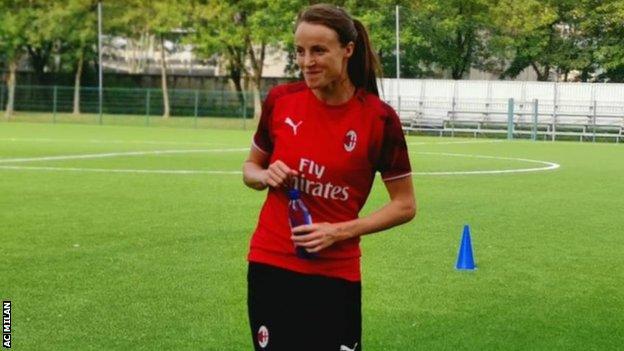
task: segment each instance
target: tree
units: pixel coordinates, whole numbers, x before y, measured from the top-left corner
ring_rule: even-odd
[[[73,107],[73,114],[80,114],[80,91],[82,71],[86,61],[96,57],[97,31],[97,12],[98,0],[64,0],[55,3],[55,6],[47,16],[56,25],[52,27],[54,36],[59,43],[58,48],[59,53],[62,57],[62,61],[67,61],[75,69]]]
[[[396,77],[396,6],[399,5],[399,22],[400,74],[401,78],[411,78],[427,76],[436,74],[426,63],[419,48],[428,44],[418,25],[418,16],[414,9],[413,1],[406,0],[396,1],[388,0],[374,2],[364,7],[354,7],[353,15],[361,20],[369,30],[371,41],[378,54],[384,76],[391,77]]]
[[[435,1],[415,1],[412,6],[413,18],[412,22],[406,25],[413,26],[413,31],[419,34],[420,40],[413,45],[413,50],[431,73],[440,70],[448,71],[453,79],[462,79],[477,60],[475,54],[481,50],[485,44],[485,34],[489,27],[488,8],[486,0],[437,0]]]
[[[213,35],[213,40],[201,48],[203,55],[221,53],[225,59],[230,73],[230,77],[237,86],[241,72],[251,79],[254,100],[254,118],[259,118],[261,110],[261,101],[260,93],[263,70],[268,46],[284,51],[284,44],[286,36],[292,36],[292,25],[297,11],[303,4],[298,0],[280,0],[276,1],[262,0],[243,0],[228,2],[213,0],[197,1],[198,6],[203,5],[205,9],[212,10],[213,17],[206,21],[207,27],[197,38],[206,38],[206,35]]]
[[[8,93],[8,99],[5,112],[5,118],[10,119],[14,110],[14,103],[16,80],[16,73],[19,62],[25,53],[26,47],[28,41],[27,32],[30,20],[30,13],[29,8],[23,6],[19,0],[5,0],[0,3],[0,52],[4,53],[5,59],[8,64],[9,69],[9,73],[7,81]]]
[[[259,119],[261,111],[261,102],[260,91],[267,46],[275,47],[281,50],[292,50],[292,47],[283,47],[284,37],[292,37],[293,25],[297,11],[301,4],[297,1],[292,1],[284,0],[280,1],[262,0],[254,0],[252,1],[246,1],[240,12],[241,21],[247,28],[244,32],[244,37],[251,65],[251,74],[254,98],[254,118]]]
[[[582,71],[586,81],[588,73],[595,69],[594,51],[596,50],[595,32],[587,30],[590,28],[583,24],[585,16],[583,12],[590,12],[594,10],[588,6],[591,1],[553,0],[540,1],[532,0],[521,2],[510,0],[494,0],[491,8],[492,17],[495,24],[495,28],[491,44],[492,52],[506,67],[503,71],[501,77],[515,77],[527,67],[531,67],[536,73],[538,80],[543,81],[549,80],[550,75],[554,72],[557,77],[561,74],[566,81],[570,72],[574,70]]]
[[[206,59],[218,56],[225,65],[228,72],[228,77],[236,89],[241,106],[245,103],[241,78],[248,74],[245,64],[247,56],[247,50],[245,42],[236,26],[231,24],[237,15],[233,7],[222,2],[202,1],[191,1],[187,9],[188,27],[194,27],[194,32],[187,37],[187,42],[193,45],[195,54]]]
[[[460,79],[467,74],[471,66],[478,64],[478,54],[486,44],[485,35],[489,27],[487,0],[431,0],[425,1],[393,0],[380,0],[367,2],[345,1],[345,5],[352,10],[352,14],[362,20],[369,28],[372,42],[378,53],[385,76],[396,76],[396,35],[395,31],[396,17],[396,5],[399,5],[400,23],[400,51],[401,77],[450,76],[455,79]]]
[[[129,0],[124,2],[114,3],[108,9],[111,18],[110,27],[112,32],[126,35],[134,39],[141,38],[147,35],[152,36],[159,42],[159,49],[161,73],[161,79],[163,98],[163,118],[168,118],[170,115],[170,110],[169,97],[167,83],[167,62],[165,41],[176,31],[182,29],[184,11],[185,7],[185,1],[181,0]]]
[[[624,82],[624,0],[616,0],[605,2],[595,0],[596,5],[591,17],[585,22],[586,28],[590,28],[594,32],[602,33],[597,40],[596,58],[603,70],[599,77],[600,79],[615,82]]]
[[[28,24],[20,35],[25,36],[24,48],[28,55],[28,61],[34,72],[37,82],[44,83],[45,72],[46,73],[52,70],[52,58],[59,48],[65,38],[55,36],[62,27],[66,25],[65,23],[56,21],[53,15],[57,3],[44,0],[29,0],[20,2],[20,15],[26,20]]]

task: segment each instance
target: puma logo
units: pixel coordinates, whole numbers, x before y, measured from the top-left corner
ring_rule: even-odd
[[[297,135],[297,130],[298,126],[304,121],[299,121],[296,125],[294,122],[290,117],[286,117],[285,122],[287,124],[292,127],[294,135]]]
[[[357,347],[358,343],[356,342],[353,347],[354,348],[349,348],[348,346],[342,345],[340,347],[340,351],[355,351]]]

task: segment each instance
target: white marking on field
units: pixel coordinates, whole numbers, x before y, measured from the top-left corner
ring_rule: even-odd
[[[476,141],[472,140],[470,141],[457,141],[435,142],[412,142],[407,144],[410,145],[444,145],[463,144],[474,144],[495,143],[499,143],[505,141],[503,140],[478,140]]]
[[[104,158],[124,156],[134,156],[151,155],[197,153],[216,152],[233,152],[248,151],[250,148],[231,148],[229,149],[209,149],[187,150],[164,150],[142,151],[121,152],[109,153],[89,154],[67,155],[63,155],[39,157],[16,158],[10,159],[0,159],[0,163],[21,163],[26,162],[49,161],[81,159],[87,159]]]
[[[30,166],[0,166],[0,169],[19,170],[55,171],[85,172],[106,173],[126,173],[149,174],[180,174],[184,175],[189,174],[230,174],[234,175],[243,173],[240,171],[221,171],[217,170],[213,171],[207,170],[161,170],[157,169],[153,170],[143,169],[112,169],[90,168],[60,167]]]
[[[178,145],[211,146],[215,146],[228,145],[224,143],[189,142],[163,141],[130,140],[114,139],[106,140],[108,139],[69,139],[47,138],[0,138],[0,141],[17,142],[33,142],[48,143],[52,142],[65,143],[83,143],[106,144],[138,144],[161,145]]]
[[[496,170],[457,171],[439,172],[411,172],[415,175],[466,175],[489,174],[520,173],[544,171],[548,171],[558,169],[560,165],[552,162],[528,159],[492,156],[469,154],[441,153],[429,152],[418,152],[418,154],[431,155],[439,155],[455,157],[461,157],[476,158],[489,159],[508,160],[542,164],[546,167],[514,169]]]
[[[57,161],[79,159],[90,159],[112,157],[153,155],[172,154],[201,153],[215,153],[248,151],[248,148],[231,148],[229,149],[210,149],[188,150],[162,150],[107,153],[74,155],[64,155],[40,157],[0,159],[0,163],[19,163],[49,161]],[[156,169],[152,170],[148,169],[115,169],[93,168],[65,167],[32,166],[0,165],[0,169],[15,170],[58,171],[83,172],[114,173],[157,174],[218,174],[241,175],[242,171],[212,170],[176,170]],[[413,175],[467,175],[490,174],[519,173],[546,171],[557,169],[560,165],[552,162],[528,159],[468,154],[442,153],[427,152],[419,152],[416,154],[431,155],[438,155],[454,157],[461,157],[517,161],[544,165],[544,167],[523,168],[519,169],[491,170],[461,171],[421,172],[412,172]]]

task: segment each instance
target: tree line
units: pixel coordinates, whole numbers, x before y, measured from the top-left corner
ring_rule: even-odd
[[[367,25],[381,62],[384,76],[392,77],[396,75],[395,6],[400,7],[400,77],[410,78],[439,77],[462,79],[474,68],[491,73],[503,79],[515,77],[527,69],[532,70],[539,80],[563,80],[624,82],[624,0],[358,0],[332,1],[344,8]],[[217,60],[225,70],[243,101],[243,79],[251,83],[256,114],[260,111],[261,78],[268,50],[281,50],[288,57],[288,73],[296,75],[292,38],[294,20],[299,10],[317,1],[279,0],[103,0],[104,17],[103,30],[108,36],[119,36],[138,41],[147,38],[159,46],[165,118],[169,113],[165,41],[174,39],[192,46],[197,58]],[[17,64],[27,58],[36,76],[42,76],[46,72],[71,72],[75,74],[74,112],[79,114],[80,80],[84,69],[97,69],[97,0],[1,0],[0,5],[0,63],[4,69],[8,91],[7,116],[12,112]]]

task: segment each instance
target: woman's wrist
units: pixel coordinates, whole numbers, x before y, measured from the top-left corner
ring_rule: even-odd
[[[251,168],[253,169],[248,169],[244,171],[244,183],[249,187],[258,190],[263,190],[268,186],[267,182],[268,176],[268,171],[265,169],[255,169]]]
[[[341,241],[351,239],[356,237],[359,236],[355,231],[354,220],[350,221],[338,223],[336,227],[337,231],[337,237],[339,241]]]
[[[261,170],[260,170],[257,181],[259,183],[260,187],[260,189],[264,189],[264,188],[268,187],[268,185],[267,181],[269,176],[268,174],[268,170],[267,169],[263,169]]]

